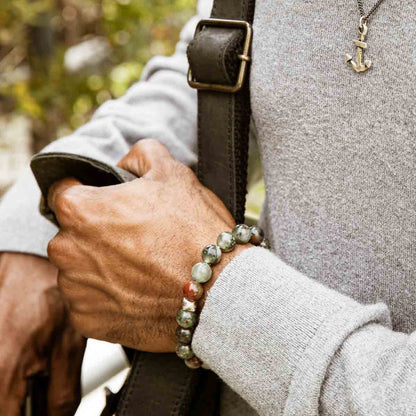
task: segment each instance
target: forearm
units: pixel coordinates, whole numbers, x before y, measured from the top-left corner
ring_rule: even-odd
[[[211,289],[201,315],[200,323],[196,331],[193,344],[194,351],[228,384],[262,415],[295,414],[318,415],[322,388],[329,367],[337,351],[357,329],[377,321],[388,328],[389,322],[387,307],[380,305],[364,306],[347,297],[327,288],[303,275],[284,263],[271,253],[258,248],[251,248],[238,255],[223,271]],[[338,407],[328,399],[327,407],[333,409],[331,415],[345,415],[337,412]],[[386,329],[390,337],[403,336]],[[325,387],[338,389],[338,385]],[[360,345],[354,350],[359,352]]]

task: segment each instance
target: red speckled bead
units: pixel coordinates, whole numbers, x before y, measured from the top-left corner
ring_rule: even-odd
[[[185,364],[186,364],[188,368],[193,369],[197,369],[201,367],[202,365],[202,361],[195,356],[193,357],[185,360]]]
[[[203,288],[201,284],[197,282],[193,281],[189,281],[191,282],[186,283],[183,289],[183,291],[185,298],[191,301],[196,301],[200,299],[202,297],[203,293]]]

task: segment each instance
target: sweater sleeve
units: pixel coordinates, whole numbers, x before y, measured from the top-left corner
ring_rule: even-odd
[[[411,415],[416,414],[416,336],[393,332],[390,328],[390,320],[387,306],[380,304],[363,306],[350,298],[328,288],[296,271],[270,252],[260,248],[249,248],[238,255],[223,271],[210,291],[194,336],[193,349],[211,368],[261,415],[326,415],[330,416]]]
[[[197,109],[196,92],[189,87],[186,80],[188,66],[186,54],[187,45],[192,38],[197,21],[209,13],[212,0],[200,0],[198,4],[198,14],[189,21],[183,29],[174,55],[170,57],[155,57],[148,63],[143,72],[141,80],[131,87],[123,97],[104,103],[97,111],[91,121],[69,136],[59,139],[45,148],[42,152],[54,152],[59,151],[89,156],[108,163],[114,164],[129,151],[130,147],[137,141],[143,138],[155,138],[165,144],[175,158],[190,166],[196,164],[196,115]],[[56,228],[37,213],[40,194],[32,173],[28,169],[4,197],[0,205],[0,251],[24,252],[38,255],[46,256],[47,242],[56,234]]]

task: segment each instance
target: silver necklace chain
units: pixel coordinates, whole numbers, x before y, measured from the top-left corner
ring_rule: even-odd
[[[367,21],[376,11],[384,1],[385,0],[378,0],[373,6],[367,14],[365,13],[363,4],[363,0],[357,0],[358,4],[359,12],[360,10],[361,20],[363,21]]]

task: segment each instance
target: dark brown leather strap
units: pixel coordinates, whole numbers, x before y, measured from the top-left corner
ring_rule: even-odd
[[[199,379],[199,373],[190,371],[178,358],[175,354],[155,354],[139,352],[135,354],[131,372],[127,382],[123,389],[122,398],[117,410],[117,416],[143,416],[147,415],[162,416],[178,416],[187,415],[191,406],[191,402]]]
[[[198,176],[203,183],[220,197],[238,222],[243,222],[244,216],[247,176],[248,142],[250,115],[249,76],[247,72],[242,88],[237,93],[228,93],[206,90],[198,90],[198,139],[199,153]],[[152,354],[137,352],[128,381],[123,389],[122,398],[117,409],[117,416],[213,416],[218,414],[219,381],[215,373],[204,371],[191,371],[184,367],[182,362],[170,354]],[[237,56],[242,54],[247,34],[245,28],[206,26],[195,37],[188,49],[188,56],[193,78],[204,83],[231,85],[236,83],[242,60]],[[234,19],[252,23],[255,0],[215,0],[211,18]]]
[[[241,89],[235,93],[231,93],[202,89],[198,90],[198,143],[199,149],[198,176],[202,183],[217,194],[233,215],[237,222],[244,222],[244,217],[247,175],[248,141],[250,117],[249,70],[247,70],[244,83]],[[241,61],[239,57],[242,53],[245,39],[247,34],[244,28],[213,26],[205,26],[188,46],[188,57],[190,64],[192,79],[200,83],[211,84],[232,85],[236,83]],[[255,0],[218,0],[214,2],[211,18],[229,19],[245,21],[251,24],[253,20]]]
[[[217,416],[219,408],[219,383],[216,375],[210,372],[194,371],[189,370],[175,354],[156,354],[141,352],[135,352],[131,371],[127,381],[120,392],[115,394],[108,392],[106,406],[100,416],[110,416],[114,414],[119,416]]]

